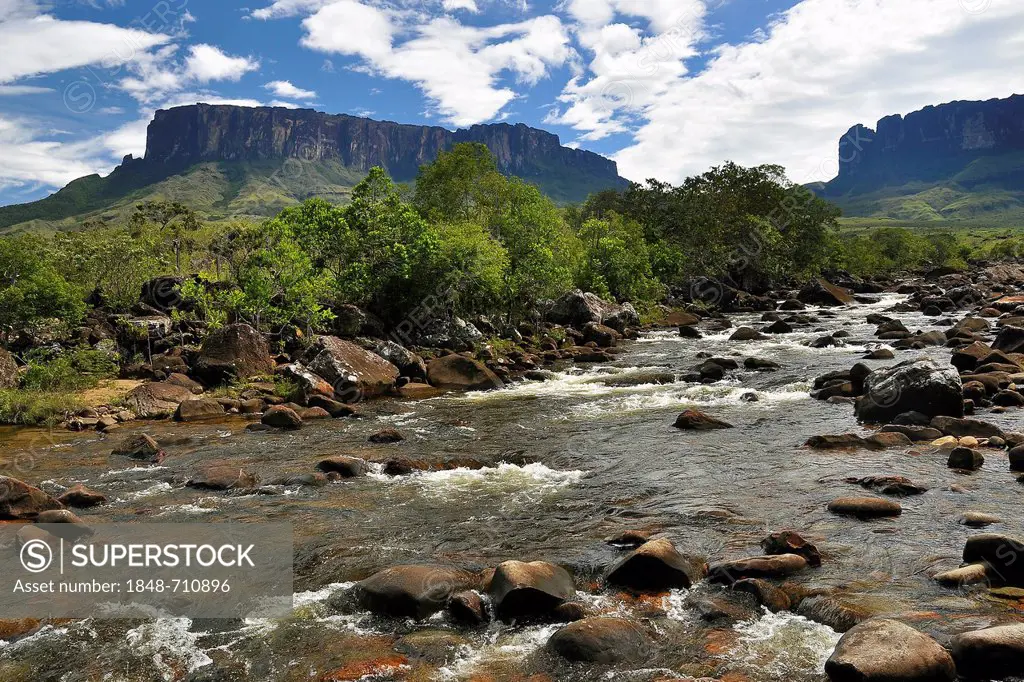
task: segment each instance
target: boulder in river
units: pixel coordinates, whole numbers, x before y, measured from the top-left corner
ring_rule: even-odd
[[[383,570],[356,584],[354,591],[355,597],[363,607],[377,614],[400,618],[424,619],[445,608],[453,595],[477,587],[478,578],[469,572],[454,567],[434,565],[400,565]]]
[[[881,498],[873,497],[843,497],[832,501],[828,505],[828,510],[836,515],[851,516],[863,519],[900,516],[903,510],[899,503]]]
[[[912,442],[930,442],[942,437],[943,434],[937,429],[930,427],[914,426],[898,424],[889,424],[881,428],[879,432],[886,433],[891,432],[905,434]]]
[[[871,476],[860,478],[851,478],[846,481],[857,484],[864,488],[880,493],[899,497],[917,495],[927,492],[928,488],[919,485],[904,476],[887,475],[885,476]]]
[[[1019,326],[1007,325],[1002,327],[992,344],[992,348],[1007,353],[1020,353],[1024,352],[1024,328]]]
[[[769,535],[760,542],[761,546],[767,555],[794,554],[804,557],[810,566],[816,567],[821,565],[821,557],[817,548],[811,543],[806,540],[798,533],[792,530],[783,530]]]
[[[7,520],[33,520],[41,513],[46,511],[63,509],[63,505],[42,490],[14,478],[4,476],[0,476],[0,519]]]
[[[692,409],[688,409],[677,417],[673,427],[684,430],[693,430],[702,431],[717,430],[733,428],[731,424],[712,417],[698,410]]]
[[[934,580],[941,585],[948,587],[958,587],[968,585],[988,583],[987,566],[979,562],[978,564],[969,564],[965,566],[939,573],[934,576]]]
[[[454,621],[469,626],[479,626],[487,623],[489,615],[485,604],[479,593],[474,590],[466,590],[452,596],[447,605],[447,612]]]
[[[778,320],[763,329],[764,333],[776,335],[788,334],[793,333],[794,329],[792,325],[782,320]]]
[[[420,356],[401,345],[390,340],[373,341],[370,350],[398,368],[400,376],[423,381],[427,381],[427,371],[426,364]]]
[[[984,533],[968,537],[963,552],[963,561],[968,564],[977,563],[986,563],[989,567],[989,576],[994,581],[1014,586],[1024,586],[1024,561],[1020,561],[1024,553],[1024,542],[1008,536],[994,533]]]
[[[902,412],[916,411],[933,417],[943,415],[962,418],[964,411],[961,379],[956,369],[950,366],[941,366],[931,359],[921,359],[902,363],[872,372],[864,381],[865,393],[856,403],[856,415],[860,421],[870,423],[889,423]]]
[[[326,473],[337,473],[343,478],[353,478],[363,476],[367,474],[369,470],[368,463],[364,459],[348,456],[336,456],[323,459],[317,464],[316,468],[320,471]]]
[[[825,666],[825,672],[831,682],[955,682],[956,670],[953,660],[947,651],[932,638],[900,622],[887,619],[870,619],[850,629],[840,640]]]
[[[160,464],[166,455],[155,439],[146,434],[136,434],[123,438],[110,453],[114,456],[121,456],[153,464]]]
[[[457,354],[453,354],[432,360],[427,364],[428,379],[433,386],[440,388],[475,391],[501,388],[505,385],[500,378],[480,362]]]
[[[572,577],[562,567],[546,562],[539,561],[533,562],[507,561],[497,566],[488,586],[488,591],[498,617],[504,620],[544,617],[556,607],[576,596]]]
[[[822,450],[843,449],[865,447],[865,439],[857,434],[848,433],[846,434],[821,435],[813,436],[806,441],[804,445],[809,448]]]
[[[91,489],[81,484],[76,484],[67,490],[57,498],[57,501],[66,506],[80,508],[88,508],[105,504],[108,500],[107,496],[97,491]]]
[[[851,304],[855,302],[849,291],[831,284],[825,280],[820,278],[814,280],[801,289],[797,297],[799,301],[807,304],[827,306],[839,306]]]
[[[223,418],[225,415],[225,409],[216,399],[210,398],[198,398],[183,401],[179,405],[175,413],[174,417],[176,421],[187,422],[193,422],[211,419]]]
[[[802,598],[795,609],[797,614],[812,621],[826,626],[840,633],[845,633],[868,618],[868,614],[859,608],[834,597],[823,594],[817,594]]]
[[[193,369],[194,375],[208,385],[218,384],[236,378],[246,378],[270,374],[274,371],[275,364],[271,356],[267,342],[255,329],[245,323],[228,325],[209,334],[204,340]]]
[[[750,341],[765,340],[769,338],[750,327],[739,327],[730,337],[729,341]]]
[[[583,328],[584,338],[584,343],[588,343],[592,342],[600,348],[608,348],[615,347],[621,336],[617,331],[607,326],[597,323],[589,323]]]
[[[299,429],[302,425],[303,421],[296,411],[283,405],[275,405],[268,408],[261,418],[261,423],[269,427],[285,429]]]
[[[757,599],[758,603],[772,612],[788,611],[792,605],[791,599],[785,591],[765,580],[756,578],[746,578],[735,581],[731,586],[735,591],[751,594]]]
[[[1024,672],[1024,624],[1013,623],[960,634],[952,638],[950,646],[959,676],[971,680],[999,680],[1021,676]]]
[[[124,398],[124,406],[138,417],[144,419],[165,419],[171,417],[176,411],[181,402],[192,399],[194,395],[188,388],[165,382],[154,382],[138,386],[130,391]]]
[[[1005,437],[1003,430],[994,424],[975,419],[940,416],[931,419],[931,426],[944,434],[958,438],[971,437],[980,438]]]
[[[393,444],[401,442],[405,440],[405,437],[397,430],[393,428],[385,428],[369,436],[368,442],[375,444]]]
[[[717,562],[709,566],[708,581],[716,583],[731,584],[738,580],[748,578],[767,578],[776,579],[785,577],[807,568],[808,562],[805,557],[795,554],[780,554]]]
[[[647,542],[615,563],[606,571],[605,580],[607,584],[622,587],[639,592],[658,592],[675,588],[687,589],[707,575],[707,567],[703,562],[682,555],[668,539],[662,538]]]
[[[975,470],[981,468],[984,463],[984,457],[982,453],[971,448],[961,446],[955,448],[950,452],[947,463],[949,468],[965,470]]]
[[[651,638],[646,629],[637,623],[622,618],[601,616],[583,619],[570,624],[559,630],[551,637],[547,645],[549,649],[566,659],[575,662],[603,664],[630,663],[638,663],[648,659],[651,642]]]
[[[382,395],[392,391],[399,376],[398,368],[377,354],[364,349],[354,343],[330,336],[318,336],[313,346],[305,355],[309,370],[323,378],[334,387],[334,397],[342,402],[351,403]]]
[[[186,486],[199,489],[220,491],[235,490],[246,490],[255,488],[258,483],[258,477],[254,474],[234,465],[228,464],[216,464],[205,467],[186,482]]]

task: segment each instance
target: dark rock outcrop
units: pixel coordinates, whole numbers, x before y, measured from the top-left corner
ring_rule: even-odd
[[[354,588],[355,597],[363,607],[375,613],[400,618],[422,619],[444,609],[453,595],[477,587],[477,578],[472,574],[454,567],[430,565],[402,565],[385,569],[358,583]]]
[[[0,347],[0,390],[6,389],[17,388],[19,381],[17,365],[9,352]]]
[[[20,480],[0,475],[0,519],[9,520],[32,520],[45,511],[64,509],[62,504],[43,491]]]
[[[505,385],[495,373],[478,361],[459,355],[449,355],[430,361],[427,366],[428,378],[431,384],[439,388],[471,390],[485,390],[501,388]]]
[[[563,147],[556,135],[520,124],[479,125],[453,132],[446,129],[378,121],[346,115],[334,115],[303,109],[198,104],[157,111],[148,129],[145,164],[184,167],[206,161],[252,161],[287,158],[305,161],[336,161],[353,170],[366,171],[381,165],[398,181],[414,180],[421,165],[432,162],[440,152],[462,142],[484,143],[496,157],[500,172],[538,182],[543,189],[547,183],[572,178],[581,188],[563,199],[580,201],[595,190],[624,187],[626,182],[618,176],[616,163],[591,152]]]
[[[577,662],[607,664],[643,661],[647,655],[651,640],[650,634],[638,624],[621,618],[605,617],[594,617],[577,621],[557,631],[548,642],[548,647],[567,660]]]
[[[267,342],[255,329],[246,324],[231,324],[211,333],[204,340],[194,367],[195,376],[210,385],[238,378],[246,378],[269,374],[274,370],[274,365]]]
[[[572,598],[575,594],[575,588],[571,577],[565,569],[551,563],[539,561],[533,562],[507,561],[497,567],[488,587],[488,591],[498,617],[507,620],[513,619],[542,617]]]
[[[964,412],[961,379],[955,368],[951,366],[944,367],[929,359],[901,363],[889,368],[876,370],[864,379],[865,394],[856,401],[856,416],[861,421],[871,423],[888,423],[900,414],[910,411],[916,411],[933,417],[942,415],[962,418]]]

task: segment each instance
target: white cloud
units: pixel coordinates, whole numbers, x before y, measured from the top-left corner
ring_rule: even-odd
[[[167,36],[106,24],[81,21],[63,21],[47,15],[24,17],[25,7],[9,1],[6,7],[0,6],[0,17],[6,11],[8,19],[0,22],[0,43],[3,47],[3,57],[0,61],[0,83],[10,83],[21,78],[86,66],[97,65],[113,68],[128,64],[153,47],[165,44],[171,39]]]
[[[452,12],[458,10],[465,10],[474,13],[478,13],[479,9],[475,1],[476,0],[443,0],[442,6],[445,11]]]
[[[245,74],[259,68],[259,61],[251,58],[229,56],[217,47],[207,44],[198,44],[190,47],[190,53],[185,62],[186,71],[189,76],[201,83],[220,80],[237,81]]]
[[[1024,90],[1024,74],[1006,66],[1024,61],[1024,5],[1013,0],[990,0],[985,12],[970,12],[945,0],[903,0],[897,3],[874,0],[804,0],[779,17],[759,41],[717,47],[713,61],[697,76],[676,79],[661,91],[646,92],[644,83],[625,82],[640,96],[637,109],[644,120],[632,145],[615,155],[625,176],[637,179],[654,177],[675,182],[729,159],[745,164],[782,163],[795,181],[825,180],[835,175],[838,139],[851,125],[860,122],[871,125],[882,116],[958,99],[1001,97]]]
[[[339,0],[319,10],[302,22],[306,33],[301,43],[310,49],[347,55],[358,55],[371,60],[384,58],[391,52],[393,35],[396,30],[391,12],[352,0]]]
[[[42,139],[43,135],[33,122],[0,116],[0,157],[5,160],[0,166],[0,187],[24,187],[36,185],[62,186],[74,179],[109,169],[109,161],[93,141],[70,143]]]
[[[291,98],[303,101],[308,101],[316,99],[317,95],[316,91],[302,89],[285,80],[279,80],[266,83],[263,87],[277,96]]]
[[[0,96],[12,96],[38,94],[49,93],[54,92],[53,88],[36,86],[20,85],[0,85]]]
[[[320,9],[302,22],[306,33],[301,44],[322,52],[359,56],[364,60],[362,68],[371,73],[415,83],[436,106],[446,121],[462,126],[494,119],[508,103],[517,97],[517,91],[498,82],[501,75],[509,73],[521,84],[534,85],[553,68],[565,64],[573,54],[568,33],[559,18],[550,15],[535,17],[522,22],[486,27],[466,26],[449,17],[437,17],[409,27],[402,23],[406,15],[396,10],[376,7],[353,0],[340,0]],[[396,36],[412,31],[412,38],[397,43]]]

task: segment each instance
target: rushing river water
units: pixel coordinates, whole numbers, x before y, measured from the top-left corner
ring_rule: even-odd
[[[81,513],[87,522],[288,521],[295,525],[296,614],[280,621],[86,621],[49,624],[35,634],[0,646],[0,680],[492,680],[537,679],[686,679],[686,675],[758,682],[824,680],[823,665],[840,635],[798,616],[755,611],[725,624],[708,621],[707,609],[721,589],[705,585],[643,601],[600,592],[600,571],[622,554],[603,539],[629,528],[664,534],[682,551],[716,560],[761,554],[758,542],[770,531],[795,528],[822,550],[823,565],[795,577],[810,587],[836,588],[846,601],[873,614],[893,614],[938,637],[1014,618],[1021,604],[992,598],[985,589],[948,590],[929,579],[935,569],[956,567],[969,529],[957,523],[965,510],[995,513],[1005,521],[992,529],[1014,533],[1024,519],[1024,498],[1000,451],[986,450],[986,466],[970,476],[947,469],[945,457],[926,446],[883,451],[813,451],[800,447],[812,435],[860,431],[850,406],[813,401],[808,392],[814,376],[851,367],[869,348],[880,347],[865,316],[887,310],[902,297],[887,295],[878,304],[811,312],[820,322],[768,341],[730,342],[730,329],[695,341],[659,331],[630,344],[611,365],[570,368],[546,382],[523,382],[501,391],[446,396],[417,402],[383,401],[363,406],[366,419],[313,422],[296,432],[249,433],[242,420],[203,425],[135,424],[111,437],[144,430],[164,444],[169,456],[160,467],[135,467],[109,457],[112,442],[98,435],[0,431],[0,457],[7,472],[56,494],[77,481],[108,494],[112,503]],[[547,657],[542,647],[557,626],[455,628],[439,615],[425,623],[384,621],[353,609],[345,597],[349,584],[391,564],[449,562],[476,571],[508,559],[549,560],[569,568],[592,610],[645,618],[659,634],[657,651],[641,670],[574,668]],[[200,466],[223,460],[253,470],[266,482],[290,473],[309,473],[321,457],[340,453],[379,460],[397,454],[434,461],[457,456],[478,459],[488,466],[391,478],[378,473],[321,487],[280,487],[275,495],[234,496],[185,488],[180,484]],[[864,492],[844,481],[845,477],[898,473],[930,488],[925,495],[903,499],[904,514],[896,519],[868,522],[831,515],[825,505],[837,496]],[[738,357],[742,368],[718,384],[629,385],[628,377],[651,372],[685,373],[701,362],[700,353]],[[736,426],[728,431],[682,432],[671,427],[680,410],[693,405]],[[384,426],[397,427],[407,438],[401,445],[368,446],[366,437]],[[813,349],[803,344],[839,329],[849,333],[842,348]],[[774,373],[744,371],[743,357],[769,358],[783,367]],[[910,330],[937,328],[919,314],[899,313]],[[897,351],[898,361],[929,354],[946,360],[949,350]],[[1018,431],[1015,413],[982,417]],[[760,315],[736,315],[732,323],[759,325]]]

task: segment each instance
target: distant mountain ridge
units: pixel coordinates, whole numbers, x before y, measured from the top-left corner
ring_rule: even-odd
[[[594,192],[628,185],[618,174],[616,162],[594,153],[562,146],[557,135],[521,124],[490,124],[454,131],[435,126],[417,126],[304,109],[198,104],[157,111],[148,127],[145,157],[137,159],[130,155],[105,178],[95,175],[78,179],[50,197],[27,204],[0,208],[0,230],[31,221],[59,222],[94,212],[116,211],[118,202],[134,201],[149,195],[197,203],[196,209],[218,216],[253,209],[255,215],[273,215],[283,206],[315,195],[339,200],[374,166],[383,166],[400,183],[414,180],[420,166],[432,162],[439,153],[461,142],[483,142],[496,157],[500,172],[532,182],[558,202],[579,202]],[[189,177],[198,173],[205,187],[190,187]]]
[[[830,182],[812,186],[819,194],[839,204],[847,215],[927,222],[984,220],[1015,220],[1024,216],[1024,96],[1015,95],[1008,98],[983,101],[959,101],[928,107],[905,116],[895,115],[881,118],[874,129],[858,124],[843,135],[839,143],[839,175]]]

